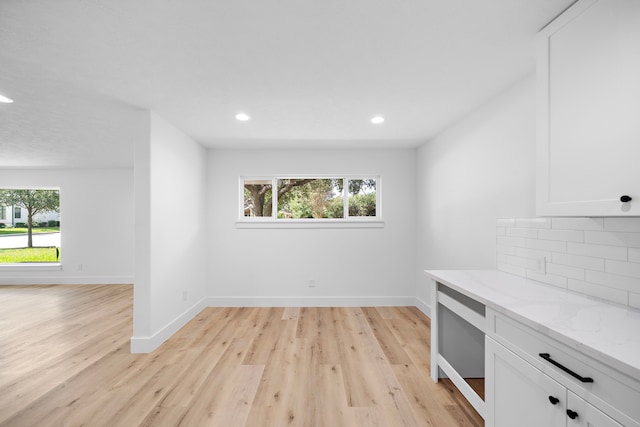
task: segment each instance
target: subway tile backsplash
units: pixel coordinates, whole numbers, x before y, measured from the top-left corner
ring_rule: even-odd
[[[525,277],[636,308],[640,308],[640,218],[499,218],[496,223],[497,255],[497,266],[499,270]]]

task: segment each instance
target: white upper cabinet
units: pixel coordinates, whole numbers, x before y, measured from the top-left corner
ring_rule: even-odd
[[[537,41],[538,114],[537,157],[537,214],[543,216],[640,216],[640,0],[580,0],[540,32]],[[621,201],[624,195],[633,199],[626,203]]]

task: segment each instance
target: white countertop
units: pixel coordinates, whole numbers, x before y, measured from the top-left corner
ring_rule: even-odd
[[[600,300],[528,279],[495,270],[426,270],[425,274],[436,281],[478,301],[498,312],[503,313],[550,337],[555,339],[635,379],[640,381],[640,311]]]

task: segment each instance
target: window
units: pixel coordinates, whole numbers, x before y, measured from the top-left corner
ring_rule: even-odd
[[[278,197],[278,206],[277,219],[311,219],[344,218],[344,207],[342,192],[344,179],[319,178],[315,179],[303,178],[289,178],[285,179],[277,179]]]
[[[377,217],[377,202],[376,179],[354,179],[348,181],[348,198],[349,202],[348,211],[350,217]]]
[[[0,188],[0,213],[5,221],[0,223],[0,264],[4,268],[20,268],[31,265],[35,268],[48,268],[41,265],[46,262],[50,268],[59,268],[60,252],[60,200],[59,189],[12,189]],[[7,211],[10,221],[6,221]]]
[[[248,217],[272,217],[272,180],[268,179],[246,179],[243,186],[244,192],[243,216]]]
[[[379,177],[323,176],[273,176],[269,177],[240,177],[241,222],[316,223],[381,221],[380,204]]]

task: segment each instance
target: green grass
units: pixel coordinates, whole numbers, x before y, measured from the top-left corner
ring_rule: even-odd
[[[27,234],[28,231],[27,228],[0,228],[0,235],[21,234]],[[60,232],[60,227],[36,227],[32,229],[32,233],[47,233]]]
[[[1,249],[0,250],[0,263],[36,263],[59,262],[59,259],[56,258],[56,247],[35,247],[33,248]]]

